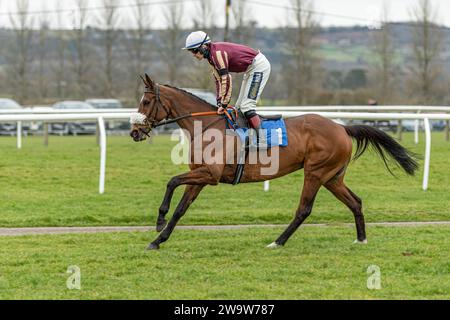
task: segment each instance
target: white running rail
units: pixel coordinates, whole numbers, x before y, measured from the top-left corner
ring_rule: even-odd
[[[110,112],[100,113],[98,109],[96,113],[61,113],[23,114],[0,114],[0,122],[9,122],[16,121],[20,123],[24,121],[42,121],[47,122],[56,121],[93,120],[98,121],[100,132],[100,174],[99,193],[103,194],[105,189],[106,157],[106,132],[104,124],[104,120],[119,119],[129,119],[134,110],[130,109],[125,112],[117,112],[119,113]],[[450,115],[445,114],[403,113],[382,113],[332,112],[314,112],[330,119],[364,119],[383,120],[404,119],[423,120],[425,124],[425,134],[426,138],[424,171],[422,189],[427,191],[429,178],[429,171],[431,148],[431,132],[429,120],[450,120]],[[284,117],[290,117],[304,115],[313,112],[309,111],[297,111],[287,110],[283,107],[277,107],[276,111],[258,111],[264,115],[283,114]],[[20,125],[18,125],[17,143],[17,147],[20,148],[22,143]],[[268,184],[265,184],[265,190],[268,190]]]

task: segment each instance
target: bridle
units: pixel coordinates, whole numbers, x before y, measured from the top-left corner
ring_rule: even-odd
[[[154,85],[154,89],[146,86],[144,93],[151,93],[155,94],[155,100],[156,98],[155,106],[149,115],[145,119],[149,127],[149,131],[145,131],[142,127],[137,129],[148,137],[150,137],[149,133],[155,128],[172,123],[176,122],[180,120],[192,117],[201,116],[209,116],[218,115],[216,111],[204,112],[191,113],[187,114],[171,119],[169,119],[171,112],[169,108],[164,104],[161,98],[160,89],[160,85],[156,83]],[[155,118],[158,114],[160,106],[165,112],[167,116],[163,119],[158,121]],[[231,119],[231,117],[227,111],[225,111],[225,115]],[[211,125],[216,122],[212,122],[207,128]]]
[[[151,113],[147,116],[147,120],[151,129],[161,126],[168,123],[163,123],[161,122],[167,121],[171,113],[169,108],[166,107],[161,99],[160,94],[160,89],[159,84],[155,84],[155,89],[153,90],[148,87],[146,87],[144,93],[154,93],[155,95],[156,102],[155,103],[156,107],[154,107]],[[155,120],[156,116],[157,116],[160,109],[158,108],[162,107],[166,114],[166,116],[163,120],[159,121]]]

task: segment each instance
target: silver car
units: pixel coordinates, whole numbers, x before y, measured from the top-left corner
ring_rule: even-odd
[[[70,134],[74,135],[83,134],[93,134],[97,131],[97,126],[96,122],[71,122],[69,123],[52,123],[50,126],[50,133],[63,135]],[[64,101],[55,103],[52,107],[53,109],[66,110],[72,110],[87,109],[85,110],[94,109],[91,105],[82,101]]]
[[[97,109],[119,109],[124,108],[122,104],[119,100],[115,99],[89,99],[84,102],[88,103]]]
[[[119,100],[115,99],[89,99],[84,102],[88,103],[97,109],[123,109],[123,105],[122,104]],[[129,131],[130,127],[129,121],[113,120],[108,120],[106,121],[105,122],[105,126],[107,130],[125,130]]]

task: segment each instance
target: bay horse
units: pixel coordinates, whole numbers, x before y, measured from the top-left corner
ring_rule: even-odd
[[[314,201],[318,191],[323,186],[348,207],[354,215],[357,237],[354,243],[367,243],[361,199],[344,184],[344,177],[348,166],[352,158],[352,140],[356,140],[356,150],[353,159],[360,157],[370,145],[377,152],[390,172],[387,161],[391,159],[409,175],[413,175],[418,168],[416,155],[405,148],[383,131],[366,125],[343,126],[319,115],[308,114],[285,119],[289,144],[285,147],[275,147],[279,153],[279,170],[270,176],[261,174],[262,163],[250,164],[246,161],[241,183],[259,182],[274,179],[304,168],[304,180],[298,208],[292,221],[282,234],[266,247],[275,248],[284,245],[291,236],[311,213]],[[202,118],[202,131],[213,128],[222,132],[226,131],[226,119],[217,113],[217,108],[188,92],[171,86],[157,84],[145,73],[144,81],[145,91],[139,105],[138,112],[132,121],[130,135],[136,143],[149,137],[152,129],[170,120],[177,122],[180,127],[190,133],[190,137],[194,137],[194,121],[201,118],[192,112],[198,112],[211,115]],[[205,186],[210,185],[214,186],[223,183],[231,184],[235,174],[237,163],[228,164],[225,160],[221,163],[189,163],[190,171],[172,178],[168,182],[164,198],[159,210],[156,226],[156,230],[160,233],[156,239],[148,245],[148,250],[160,249],[160,244],[168,240],[177,223]],[[175,189],[181,185],[186,185],[184,193],[168,224],[165,218]],[[237,139],[236,137],[224,135],[227,147],[230,139]],[[193,150],[191,147],[191,159]]]

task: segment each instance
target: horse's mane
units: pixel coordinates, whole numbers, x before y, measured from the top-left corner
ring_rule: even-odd
[[[164,84],[165,87],[170,87],[168,88],[174,89],[188,95],[193,98],[203,103],[204,103],[209,106],[213,109],[217,109],[216,106],[215,106],[211,104],[205,100],[197,96],[192,93],[187,91],[170,85]]]

